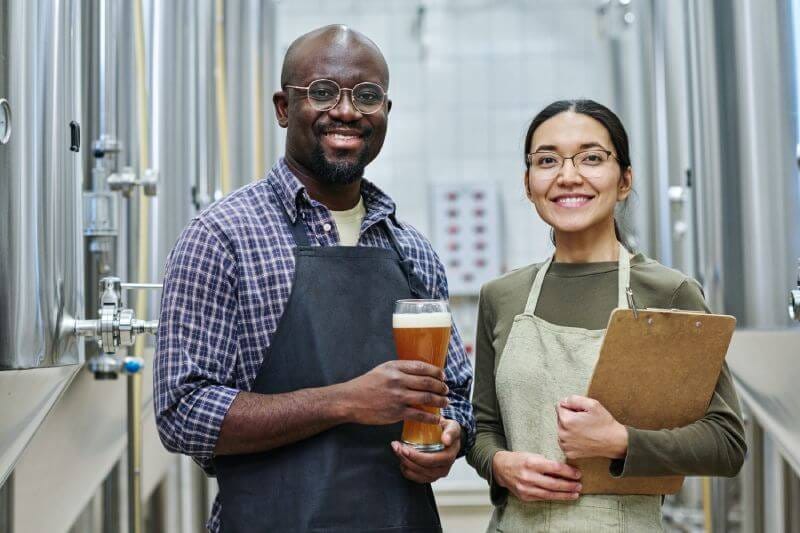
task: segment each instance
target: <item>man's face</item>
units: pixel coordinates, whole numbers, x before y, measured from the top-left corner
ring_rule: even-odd
[[[361,177],[364,169],[378,154],[384,142],[389,111],[392,104],[387,99],[379,110],[370,114],[363,114],[353,106],[350,91],[342,91],[338,104],[328,111],[318,111],[309,104],[306,91],[290,88],[277,92],[274,98],[279,124],[287,129],[286,153],[291,162],[299,166],[312,177],[324,183],[339,184],[351,183]],[[307,86],[313,81],[323,79],[335,81],[341,88],[350,89],[360,82],[373,82],[388,90],[388,81],[382,61],[373,48],[356,43],[348,44],[338,43],[314,49],[310,42],[309,50],[301,55],[289,80],[288,85]]]

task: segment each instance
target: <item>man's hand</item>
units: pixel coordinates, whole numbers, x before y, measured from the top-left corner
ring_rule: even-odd
[[[543,501],[550,500],[571,501],[578,498],[582,487],[580,483],[581,472],[574,467],[555,461],[549,460],[538,454],[522,452],[499,451],[492,458],[492,476],[496,483],[506,488],[521,501]]]
[[[443,369],[420,361],[395,360],[381,364],[365,374],[343,384],[343,402],[347,421],[367,425],[382,425],[395,423],[402,420],[412,420],[432,424],[439,424],[441,417],[437,414],[430,413],[414,406],[425,406],[443,408],[448,405],[447,394],[449,389],[444,382],[445,376]]]
[[[440,422],[443,431],[441,440],[445,447],[442,451],[429,453],[420,451],[396,441],[391,443],[393,450],[400,460],[400,468],[402,473],[407,479],[420,483],[431,483],[447,475],[456,459],[461,446],[461,426],[455,421],[442,418]]]
[[[628,440],[627,428],[614,419],[607,409],[596,400],[581,396],[571,396],[560,401],[556,407],[556,413],[558,424],[558,443],[568,459],[574,459],[594,457],[603,457],[612,459],[623,458],[627,454]]]

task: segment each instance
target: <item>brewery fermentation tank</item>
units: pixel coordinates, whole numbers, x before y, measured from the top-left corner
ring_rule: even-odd
[[[82,171],[80,136],[81,114],[81,2],[77,0],[0,1],[0,222],[0,388],[3,392],[3,407],[0,411],[0,485],[31,436],[83,362],[83,348],[65,327],[71,317],[83,316],[83,271],[80,202]]]

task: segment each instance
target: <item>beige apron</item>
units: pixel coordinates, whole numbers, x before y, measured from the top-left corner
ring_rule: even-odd
[[[591,330],[552,324],[534,315],[545,276],[551,264],[552,258],[537,272],[524,312],[516,317],[495,374],[497,396],[509,449],[540,454],[548,459],[564,462],[565,457],[558,445],[555,406],[559,400],[572,394],[585,395],[596,362],[605,330]],[[661,520],[660,496],[583,495],[575,502],[522,502],[509,492],[506,505],[495,509],[488,531],[514,532],[589,532],[594,533],[663,531]],[[627,307],[625,291],[630,282],[630,259],[627,251],[620,245],[618,307]]]

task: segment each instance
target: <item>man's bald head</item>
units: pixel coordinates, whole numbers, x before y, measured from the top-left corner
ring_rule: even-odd
[[[329,25],[311,31],[295,39],[289,47],[284,58],[281,75],[281,85],[304,83],[303,81],[295,79],[298,72],[305,72],[309,62],[313,62],[318,58],[338,49],[352,52],[354,56],[370,55],[380,69],[384,88],[388,90],[389,76],[388,66],[382,53],[376,44],[363,34],[344,25]]]

